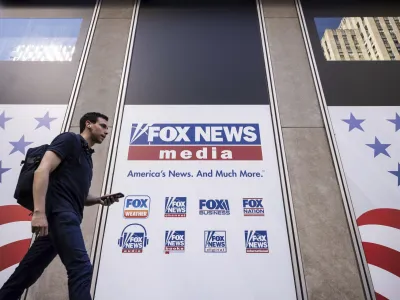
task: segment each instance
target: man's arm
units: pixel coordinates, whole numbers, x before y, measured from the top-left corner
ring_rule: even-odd
[[[77,141],[75,134],[71,133],[62,133],[55,138],[49,146],[38,167],[34,174],[33,187],[34,210],[32,220],[32,232],[36,232],[41,236],[48,235],[48,225],[46,215],[46,196],[48,189],[50,173],[54,171],[65,158],[73,152],[74,145]]]
[[[43,236],[48,234],[48,226],[45,211],[45,205],[50,173],[54,171],[60,163],[61,159],[53,152],[47,151],[43,157],[41,162],[34,174],[33,187],[33,191],[34,209],[32,221],[32,231],[36,232],[40,235]]]
[[[85,206],[91,206],[102,203],[100,201],[100,197],[97,197],[89,194],[86,200],[85,201]]]
[[[46,195],[48,187],[50,173],[54,171],[58,166],[61,162],[61,160],[54,152],[48,151],[44,155],[40,164],[34,174],[33,187],[34,212],[45,212],[45,203]]]

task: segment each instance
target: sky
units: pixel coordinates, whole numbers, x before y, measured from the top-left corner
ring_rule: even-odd
[[[341,17],[337,18],[316,18],[314,19],[317,29],[320,40],[321,39],[325,31],[325,29],[337,29],[342,19]]]

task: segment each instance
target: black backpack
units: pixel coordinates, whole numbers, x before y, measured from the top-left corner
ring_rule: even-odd
[[[49,145],[45,144],[34,148],[29,148],[26,155],[25,160],[21,161],[22,168],[20,173],[14,194],[14,198],[16,199],[18,204],[29,210],[33,212],[34,208],[33,195],[33,185],[34,173],[38,167]]]
[[[34,208],[33,193],[33,186],[34,174],[36,170],[40,164],[43,157],[49,146],[48,143],[40,146],[28,149],[25,159],[20,162],[22,166],[14,194],[14,197],[21,206],[33,212]],[[75,136],[79,139],[78,135]]]

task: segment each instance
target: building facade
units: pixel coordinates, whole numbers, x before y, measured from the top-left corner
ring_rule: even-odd
[[[16,204],[13,194],[22,159],[30,147],[50,142],[58,133],[66,131],[79,132],[79,118],[88,111],[99,111],[109,116],[111,132],[104,143],[95,147],[92,195],[123,192],[126,196],[109,209],[94,206],[85,208],[82,231],[93,266],[92,297],[97,300],[114,298],[173,299],[400,299],[400,247],[398,242],[400,211],[400,102],[399,98],[400,50],[400,5],[389,1],[358,1],[276,0],[164,1],[87,0],[83,1],[62,1],[57,6],[40,0],[24,6],[4,1],[0,5],[0,139],[5,147],[0,152],[0,192],[5,200],[0,203],[0,286],[11,275],[32,243],[29,214]],[[57,257],[34,285],[24,293],[23,299],[68,299],[68,283],[65,268]]]

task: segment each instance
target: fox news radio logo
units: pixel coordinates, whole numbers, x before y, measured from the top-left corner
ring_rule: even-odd
[[[135,223],[129,225],[124,228],[118,241],[118,245],[122,248],[122,253],[142,253],[144,248],[148,245],[149,241],[147,237],[147,232],[144,226]]]
[[[131,195],[133,196],[128,196],[125,198],[124,205],[124,217],[128,219],[133,218],[148,218],[150,209],[150,198],[149,196],[141,195]]]
[[[168,254],[172,252],[184,252],[185,250],[185,231],[166,231],[165,234],[165,246],[164,251],[165,249],[165,254]]]
[[[244,216],[264,216],[264,209],[263,204],[262,202],[263,198],[243,198],[243,210]]]
[[[245,233],[245,241],[246,253],[269,253],[267,234],[267,230],[246,230]]]
[[[208,200],[204,199],[200,199],[199,204],[199,214],[202,215],[230,215],[230,209],[228,200],[222,199],[210,199]]]
[[[205,231],[204,234],[204,252],[209,253],[225,253],[227,252],[227,248],[226,231]]]
[[[187,207],[187,201],[186,197],[166,197],[165,200],[165,209],[164,216],[167,217],[186,217]]]
[[[136,123],[132,125],[130,137],[130,143],[128,155],[128,160],[262,160],[262,154],[259,124],[175,124],[177,123],[156,124]]]

